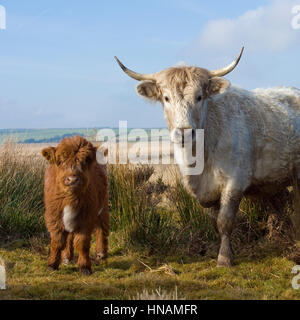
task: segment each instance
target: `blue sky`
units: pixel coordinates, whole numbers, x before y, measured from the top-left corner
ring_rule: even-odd
[[[114,54],[127,66],[139,72],[151,73],[182,62],[212,69],[222,67],[234,59],[243,44],[245,48],[244,55],[237,69],[227,77],[232,83],[248,89],[278,85],[290,85],[300,88],[300,30],[293,30],[291,26],[291,8],[300,1],[285,0],[247,1],[188,0],[114,1],[57,1],[34,1],[0,0],[0,4],[6,8],[7,16],[7,30],[0,30],[0,128],[117,127],[119,120],[128,120],[128,127],[166,127],[161,106],[147,103],[136,95],[135,90],[136,82],[123,74],[113,59]]]

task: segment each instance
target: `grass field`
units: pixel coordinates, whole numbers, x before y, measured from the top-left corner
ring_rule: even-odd
[[[62,266],[59,271],[49,271],[46,266],[47,256],[47,247],[43,245],[24,247],[21,241],[0,250],[0,256],[5,257],[8,273],[8,289],[0,292],[0,299],[128,299],[135,298],[146,289],[151,296],[152,292],[160,289],[170,295],[174,294],[177,286],[178,298],[187,299],[300,299],[300,292],[293,289],[291,285],[293,262],[279,255],[273,250],[255,257],[238,256],[236,260],[237,266],[230,269],[216,268],[216,259],[208,256],[174,255],[164,256],[136,254],[119,250],[117,243],[110,248],[110,256],[106,262],[98,266],[93,265],[94,273],[89,277],[79,275],[76,265]]]
[[[0,299],[118,299],[155,298],[203,299],[300,299],[300,291],[292,288],[291,282],[294,275],[290,272],[299,259],[299,250],[290,238],[289,214],[292,209],[288,204],[283,220],[270,219],[268,208],[245,199],[241,205],[233,237],[236,264],[232,269],[216,268],[216,262],[219,240],[206,212],[185,190],[179,181],[176,169],[171,166],[139,166],[119,165],[109,166],[111,230],[109,256],[106,262],[96,265],[93,258],[93,274],[89,276],[81,276],[75,263],[67,266],[62,265],[59,271],[49,271],[47,267],[47,259],[49,247],[49,238],[43,222],[43,175],[46,164],[34,149],[14,144],[6,144],[0,149],[0,256],[4,259],[7,272],[7,290],[0,291]],[[90,256],[95,257],[94,240]]]

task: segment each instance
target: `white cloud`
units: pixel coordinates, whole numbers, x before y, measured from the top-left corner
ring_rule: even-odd
[[[285,0],[277,0],[266,6],[262,6],[254,10],[248,11],[235,19],[229,19],[211,20],[205,25],[203,31],[192,46],[206,50],[219,50],[225,48],[235,49],[243,44],[248,51],[257,52],[278,52],[290,48],[300,40],[300,30],[293,30],[291,26],[293,15],[291,11],[294,5],[299,4],[299,1]]]
[[[232,19],[227,18],[216,20],[211,20],[206,23],[198,37],[183,51],[183,58],[190,65],[195,65],[212,70],[226,66],[236,57],[242,46],[246,46],[242,59],[235,71],[231,73],[227,77],[231,82],[247,89],[262,87],[270,87],[279,85],[294,86],[300,88],[299,70],[300,40],[300,30],[296,30],[292,28],[292,19],[296,16],[292,12],[293,7],[300,4],[300,0],[273,0],[269,5],[261,6],[254,10],[248,10],[236,18]]]

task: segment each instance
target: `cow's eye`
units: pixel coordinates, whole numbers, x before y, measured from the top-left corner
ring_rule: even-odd
[[[165,96],[164,98],[166,102],[169,102],[169,97]]]
[[[81,163],[82,167],[85,168],[90,165],[90,161],[91,162],[89,157],[85,158]]]
[[[198,101],[196,102],[200,102],[202,100],[202,96],[200,95],[198,95],[196,100]]]

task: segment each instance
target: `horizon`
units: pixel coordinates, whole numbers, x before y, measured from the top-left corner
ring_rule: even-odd
[[[120,127],[111,128],[107,127],[101,127],[93,128],[48,128],[38,129],[32,128],[4,129],[0,129],[0,145],[9,141],[24,144],[51,143],[56,143],[60,142],[63,138],[68,137],[79,135],[91,140],[98,141],[102,141],[103,138],[99,137],[101,130],[107,131],[108,130],[112,130],[114,133],[117,140],[124,134],[124,128],[121,129],[122,132],[120,132]],[[135,132],[137,140],[144,139],[145,132],[149,140],[150,139],[157,139],[157,134],[151,130],[159,130],[159,139],[165,139],[169,134],[166,135],[167,128],[133,128],[127,127],[127,135],[131,134]],[[109,137],[105,135],[107,138]]]

